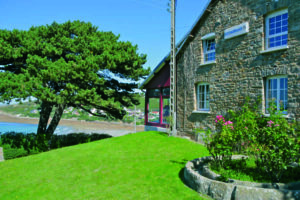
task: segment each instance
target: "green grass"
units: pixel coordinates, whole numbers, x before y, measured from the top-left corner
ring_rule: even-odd
[[[112,138],[85,144],[78,145],[55,150],[48,152],[30,156],[7,161],[0,163],[0,181],[1,185],[0,190],[0,199],[3,200],[23,199],[21,200],[45,199],[49,200],[54,199],[114,199],[118,200],[135,199],[160,199],[164,200],[171,199],[206,199],[209,197],[201,196],[191,189],[184,185],[182,178],[183,167],[187,161],[198,157],[207,156],[208,152],[203,146],[185,139],[173,137],[169,137],[164,134],[156,132],[142,132],[134,134]]]
[[[251,159],[246,159],[246,162],[242,162],[242,160],[233,160],[231,164],[226,167],[226,169],[222,168],[216,169],[218,168],[211,167],[212,171],[213,171],[218,174],[222,175],[222,180],[226,180],[229,178],[237,180],[253,182],[268,183],[272,182],[272,181],[266,172],[261,171],[257,169],[254,158],[249,158]],[[288,168],[288,169],[283,175],[280,181],[280,182],[285,183],[300,181],[300,169],[299,167],[297,168]]]

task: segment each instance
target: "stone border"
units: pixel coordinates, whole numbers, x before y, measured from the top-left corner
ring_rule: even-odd
[[[204,157],[192,160],[187,163],[184,169],[184,179],[187,185],[198,192],[205,194],[215,199],[220,200],[234,200],[243,199],[254,200],[261,199],[284,200],[288,199],[293,200],[300,200],[300,182],[298,182],[287,184],[278,184],[279,189],[273,189],[272,184],[268,183],[257,183],[242,181],[232,180],[234,179],[229,180],[229,183],[221,182],[216,180],[220,175],[216,174],[208,169],[207,163],[212,160],[212,157]],[[233,156],[233,159],[241,159],[246,156]]]
[[[0,147],[0,162],[5,160],[4,159],[3,149],[4,148]]]

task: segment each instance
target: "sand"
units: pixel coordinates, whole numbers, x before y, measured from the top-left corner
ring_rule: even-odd
[[[109,134],[113,136],[119,136],[135,132],[135,129],[134,124],[121,123],[117,122],[106,122],[98,121],[88,122],[83,120],[69,119],[62,119],[59,124],[60,125],[72,127],[76,132],[95,133],[104,133]],[[38,124],[38,118],[21,117],[19,116],[13,115],[0,111],[0,122],[10,122],[19,123],[34,124]],[[140,125],[136,127],[136,131],[143,131],[145,126],[141,125]]]

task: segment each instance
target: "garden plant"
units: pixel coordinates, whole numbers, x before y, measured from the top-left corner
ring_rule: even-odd
[[[295,122],[291,123],[286,118],[281,111],[278,111],[272,104],[268,110],[270,116],[266,116],[257,111],[257,106],[250,106],[247,101],[239,111],[230,111],[227,116],[217,115],[215,121],[216,125],[216,129],[215,133],[211,133],[211,130],[207,130],[204,139],[203,139],[210,153],[214,160],[211,164],[213,169],[219,170],[232,168],[234,165],[238,168],[244,168],[246,165],[246,160],[238,161],[232,161],[232,155],[237,154],[247,155],[250,160],[254,160],[254,170],[256,175],[263,177],[263,179],[273,183],[277,183],[284,179],[285,182],[291,181],[299,181],[300,177],[283,177],[283,175],[290,176],[291,171],[299,171],[300,146],[299,139],[300,134]]]

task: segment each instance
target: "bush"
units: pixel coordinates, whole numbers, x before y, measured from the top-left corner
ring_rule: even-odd
[[[300,152],[299,131],[293,123],[289,124],[282,114],[275,109],[271,107],[270,111],[270,117],[264,117],[261,113],[256,111],[257,106],[249,107],[248,103],[246,103],[239,112],[229,111],[229,120],[227,122],[224,117],[220,115],[216,116],[215,120],[217,129],[216,133],[212,134],[207,130],[204,141],[211,155],[214,159],[213,164],[215,168],[224,167],[230,163],[233,154],[246,154],[255,158],[255,162],[257,167],[257,171],[261,173],[266,173],[270,176],[270,180],[274,182],[279,182],[283,173],[285,173],[291,163],[297,162],[299,163]]]
[[[4,153],[4,157],[6,160],[38,153],[44,151],[64,147],[94,141],[112,137],[112,136],[105,134],[99,134],[95,133],[91,134],[79,133],[72,133],[65,135],[52,135],[50,141],[46,141],[44,136],[40,136],[42,137],[37,137],[37,135],[33,133],[29,134],[18,133],[12,132],[7,132],[9,133],[2,134],[0,140],[0,144],[3,145]]]
[[[69,133],[71,134],[63,135],[54,135],[51,137],[50,144],[50,149],[52,149],[69,146],[85,143],[103,139],[112,137],[112,136],[105,134],[100,134],[94,133],[90,134],[80,133]]]
[[[283,118],[280,114],[271,111],[270,117],[266,119],[260,119],[261,125],[262,125],[256,135],[254,135],[255,141],[249,148],[249,154],[255,156],[258,168],[268,173],[273,182],[277,182],[281,179],[282,175],[287,169],[290,164],[294,162],[299,162],[299,148],[300,148],[296,133],[293,124],[288,124],[287,120]]]
[[[5,144],[7,145],[3,145],[4,155],[4,159],[7,160],[16,158],[21,157],[22,157],[35,154],[39,153],[40,152],[36,150],[30,151],[30,153],[23,148],[22,147],[20,148],[13,148],[9,145]]]

